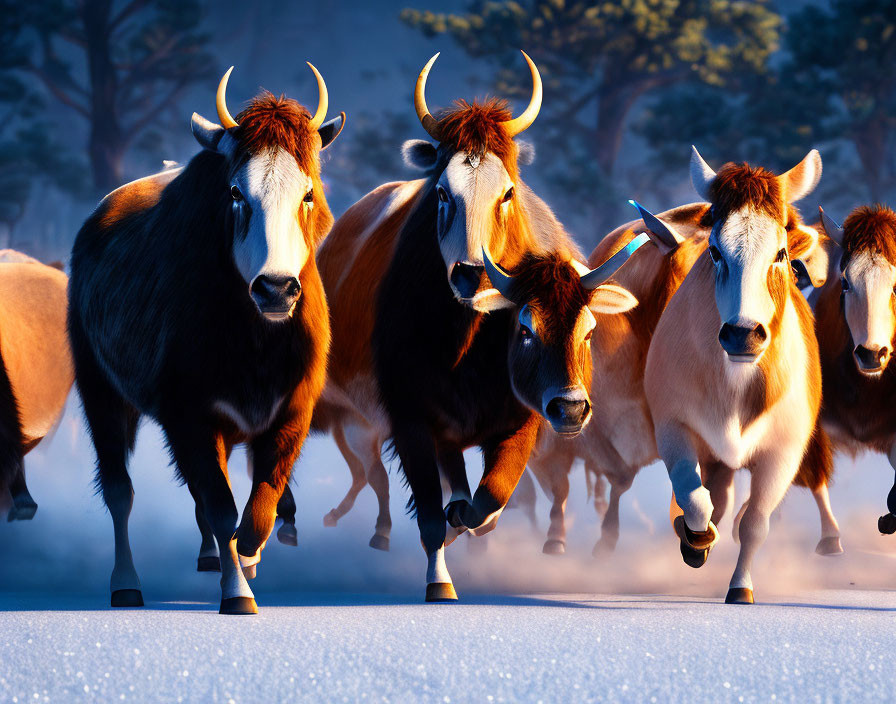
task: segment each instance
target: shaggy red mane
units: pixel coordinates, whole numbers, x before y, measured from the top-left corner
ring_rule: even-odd
[[[885,206],[879,205],[860,207],[851,212],[844,223],[843,228],[844,233],[843,244],[846,258],[860,251],[867,251],[881,254],[892,264],[896,265],[896,212]]]
[[[453,150],[481,155],[491,151],[501,160],[513,180],[517,179],[517,148],[512,138],[504,128],[502,123],[512,119],[512,114],[506,101],[492,98],[482,103],[468,103],[462,100],[455,101],[452,108],[440,113],[438,127],[441,138],[440,143],[447,146]]]
[[[716,222],[724,220],[732,213],[748,206],[767,214],[783,224],[787,221],[789,215],[777,176],[772,172],[762,167],[752,167],[745,163],[727,163],[720,169],[710,185],[710,199],[713,206],[711,217]]]
[[[280,147],[292,153],[302,171],[312,177],[319,172],[319,153],[321,146],[320,138],[316,130],[311,129],[310,124],[311,115],[308,110],[296,101],[282,96],[277,97],[268,91],[264,91],[258,96],[235,118],[239,126],[234,133],[241,152],[253,155],[274,147]]]

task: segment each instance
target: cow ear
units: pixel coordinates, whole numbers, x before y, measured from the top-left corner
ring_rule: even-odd
[[[516,140],[518,152],[517,159],[518,163],[524,165],[529,165],[533,163],[535,159],[535,148],[533,144],[524,140]]]
[[[621,286],[610,284],[602,284],[595,289],[588,307],[593,313],[604,314],[614,314],[625,313],[638,305],[638,301],[633,294]]]
[[[318,131],[322,143],[321,150],[326,149],[339,135],[345,126],[347,118],[345,112],[341,112],[338,116],[322,124]]]
[[[408,140],[401,146],[402,157],[406,165],[419,170],[426,171],[434,167],[437,161],[437,151],[435,146],[428,142],[423,140]]]
[[[513,307],[515,304],[506,298],[496,289],[490,288],[477,293],[472,300],[472,307],[477,311],[481,313],[487,313],[506,308]]]
[[[212,151],[218,151],[218,146],[221,139],[226,132],[224,128],[208,120],[194,112],[191,119],[191,128],[195,138],[202,148]]]
[[[786,185],[787,202],[791,203],[801,200],[815,189],[822,175],[822,162],[819,152],[813,148],[800,163],[778,178]]]

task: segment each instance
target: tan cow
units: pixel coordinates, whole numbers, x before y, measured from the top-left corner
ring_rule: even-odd
[[[0,500],[4,500],[8,489],[12,500],[8,520],[26,520],[34,517],[37,507],[26,486],[23,457],[49,433],[60,417],[73,382],[73,369],[66,331],[67,277],[59,268],[45,265],[13,250],[3,250],[0,254],[0,352],[2,356],[0,367]]]
[[[821,158],[814,149],[800,164],[781,176],[744,164],[726,164],[717,175],[693,149],[690,176],[697,192],[711,204],[709,215],[711,231],[708,251],[701,255],[661,317],[648,352],[644,386],[654,423],[657,447],[669,473],[676,499],[684,514],[674,520],[685,562],[695,568],[704,564],[719,535],[712,520],[716,502],[725,503],[730,477],[716,468],[747,468],[751,473],[750,499],[739,526],[740,554],[725,601],[729,603],[753,603],[752,560],[768,533],[770,516],[795,477],[814,430],[821,401],[821,380],[818,349],[810,307],[798,290],[790,264],[787,233],[800,219],[790,204],[812,192],[821,176]]]

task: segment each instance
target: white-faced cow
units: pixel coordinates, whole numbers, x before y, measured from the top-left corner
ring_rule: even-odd
[[[14,250],[1,250],[0,255],[0,502],[6,505],[7,495],[11,500],[7,520],[30,520],[35,514],[38,506],[27,489],[23,459],[53,428],[62,414],[74,377],[69,345],[66,338],[67,277],[59,268],[46,265]]]
[[[684,514],[674,520],[686,564],[701,567],[719,536],[712,519],[716,503],[726,503],[730,481],[727,469],[747,468],[751,473],[750,498],[739,526],[740,556],[725,601],[752,604],[751,561],[768,534],[770,516],[795,477],[816,425],[821,398],[821,375],[812,314],[795,281],[790,262],[787,231],[789,218],[798,217],[790,204],[811,193],[821,176],[821,158],[814,149],[801,163],[782,176],[744,164],[727,164],[716,174],[694,148],[690,173],[697,192],[708,202],[711,227],[708,251],[701,255],[663,312],[650,345],[645,372],[645,390],[654,423],[657,448],[668,470],[676,500]]]
[[[822,222],[827,233],[839,246],[838,256],[831,257],[831,279],[820,293],[815,306],[822,370],[824,404],[821,414],[821,424],[829,432],[835,448],[854,454],[868,449],[886,454],[892,466],[896,468],[896,373],[889,365],[896,341],[896,212],[882,205],[856,208],[847,218],[842,228],[822,212]],[[880,517],[878,525],[882,534],[896,533],[896,483],[887,498],[887,514]]]
[[[599,261],[640,232],[648,232],[654,243],[616,275],[616,282],[634,294],[641,304],[625,315],[599,318],[592,344],[594,420],[577,439],[569,440],[550,432],[542,432],[529,466],[553,501],[547,539],[542,550],[549,554],[563,554],[566,543],[565,507],[569,492],[569,473],[575,460],[582,459],[598,513],[602,517],[601,536],[594,548],[594,555],[614,551],[619,535],[619,500],[631,485],[641,467],[659,459],[652,421],[644,391],[644,371],[648,348],[662,312],[699,256],[706,250],[711,227],[708,203],[693,203],[655,215],[633,201],[643,218],[621,226],[605,237],[588,260]],[[831,468],[821,432],[800,468],[794,483],[813,489],[822,516],[822,538],[816,551],[825,554],[840,552],[836,521],[830,511],[825,483]],[[787,224],[788,251],[799,288],[823,285],[827,276],[827,258],[824,248],[818,245],[818,232],[791,216]],[[727,474],[733,481],[733,470],[717,465],[708,472]],[[726,506],[720,501],[713,516],[717,524]],[[605,499],[602,481],[605,477],[610,486],[609,501]]]
[[[334,352],[323,412],[329,422],[348,427],[368,466],[378,460],[381,440],[390,436],[409,484],[428,563],[426,597],[427,601],[457,599],[444,559],[444,546],[467,528],[479,534],[492,529],[525,468],[542,416],[559,432],[575,435],[590,419],[590,356],[588,349],[596,312],[625,311],[637,302],[622,288],[602,283],[648,238],[639,238],[593,271],[577,261],[575,248],[548,208],[521,181],[518,168],[520,148],[513,138],[533,122],[541,104],[541,84],[536,67],[528,60],[535,87],[529,108],[515,119],[502,103],[460,104],[436,118],[429,113],[424,96],[425,82],[435,56],[418,78],[415,103],[423,126],[439,145],[418,141],[405,144],[406,159],[427,172],[421,181],[383,185],[354,206],[338,222],[318,257],[333,315]],[[469,489],[462,452],[471,445],[483,448],[484,473],[475,497]],[[452,498],[443,510],[440,471],[451,486]]]
[[[98,460],[97,483],[112,517],[115,537],[115,566],[111,578],[112,606],[138,606],[144,603],[130,551],[127,525],[134,495],[126,466],[141,415],[149,415],[162,426],[178,473],[192,493],[221,553],[222,613],[256,613],[257,607],[241,566],[251,575],[275,523],[276,508],[309,427],[313,406],[323,388],[330,335],[326,302],[313,254],[332,224],[321,181],[319,153],[340,133],[345,115],[324,123],[328,93],[314,67],[321,98],[314,116],[293,100],[262,92],[234,120],[224,101],[229,70],[219,85],[217,103],[220,126],[193,114],[192,130],[203,150],[184,167],[131,183],[109,194],[81,228],[73,249],[68,322],[78,385]],[[226,458],[232,444],[246,442],[253,469],[253,486],[240,523],[227,476]]]

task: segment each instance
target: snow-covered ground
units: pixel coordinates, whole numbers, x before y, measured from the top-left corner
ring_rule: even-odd
[[[145,610],[109,611],[108,580],[112,564],[112,524],[91,486],[92,454],[74,397],[56,436],[26,458],[29,486],[40,507],[34,520],[0,526],[0,701],[268,701],[299,700],[467,701],[572,700],[655,701],[892,701],[896,692],[896,536],[880,537],[875,526],[893,477],[885,458],[839,459],[832,501],[842,525],[845,556],[825,559],[811,553],[819,534],[817,512],[807,491],[791,490],[754,568],[757,606],[739,607],[721,604],[736,557],[728,519],[721,525],[723,540],[701,571],[684,566],[668,524],[669,482],[661,465],[645,468],[622,503],[622,536],[616,555],[596,561],[590,553],[600,527],[586,496],[581,467],[572,475],[567,556],[541,555],[548,502],[539,496],[540,528],[535,532],[519,512],[508,511],[488,539],[461,539],[449,548],[447,558],[461,601],[450,605],[422,604],[425,563],[414,523],[404,515],[405,488],[392,473],[393,538],[389,554],[368,549],[377,506],[370,488],[361,493],[355,510],[335,528],[323,528],[321,517],[340,501],[349,484],[348,471],[329,438],[310,439],[295,472],[299,547],[289,548],[271,540],[252,584],[262,613],[257,617],[219,617],[217,576],[194,572],[199,541],[188,491],[173,482],[159,432],[150,423],[143,426],[132,466],[136,497],[131,523],[132,545],[147,604]],[[249,495],[244,458],[237,452],[230,467],[239,504]],[[471,480],[478,478],[478,458],[469,454]]]

